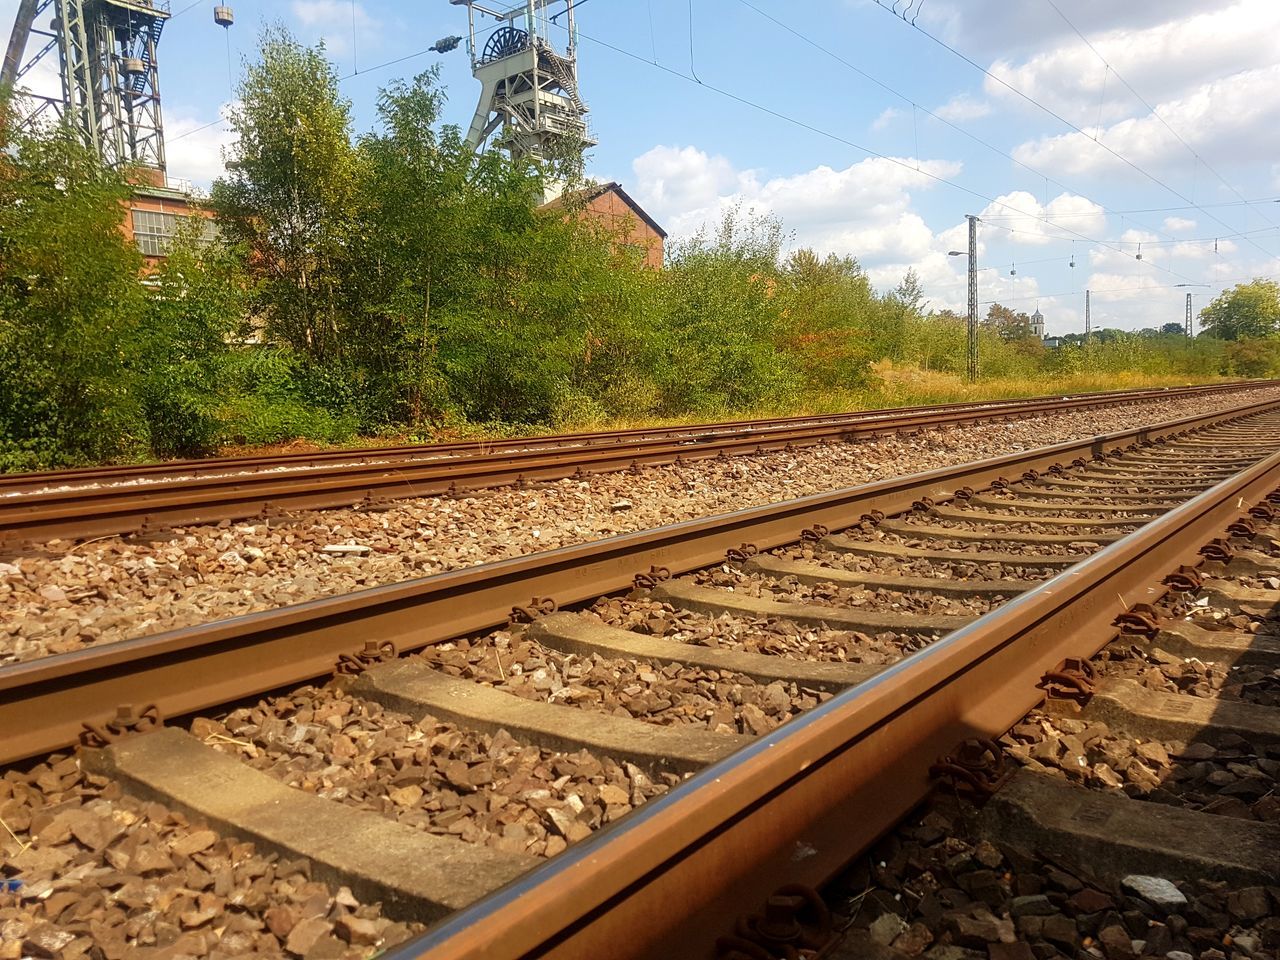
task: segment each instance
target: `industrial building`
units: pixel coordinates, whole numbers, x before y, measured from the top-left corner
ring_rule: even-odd
[[[166,0],[21,0],[0,70],[0,89],[13,89],[19,126],[68,121],[86,145],[113,165],[129,164],[140,172],[121,229],[135,241],[150,266],[164,256],[184,217],[210,217],[186,187],[168,177],[160,86],[159,43],[170,13]],[[596,143],[585,120],[588,109],[579,89],[573,0],[529,0],[511,8],[494,8],[469,0],[451,0],[468,8],[466,48],[482,91],[466,137],[474,149],[502,149],[518,160],[573,157]],[[615,181],[578,191],[583,202],[575,215],[600,218],[627,246],[642,249],[647,265],[662,267],[665,232]],[[44,58],[57,58],[60,90],[35,92],[24,83]],[[232,7],[214,6],[213,22],[226,29],[235,22]],[[481,46],[477,42],[477,19],[497,20]],[[448,37],[432,47],[442,53],[457,47],[462,37]],[[565,205],[553,183],[546,198],[549,206]],[[550,34],[563,28],[567,42],[557,46]]]

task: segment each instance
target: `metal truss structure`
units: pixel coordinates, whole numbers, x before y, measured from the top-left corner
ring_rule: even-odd
[[[467,42],[474,76],[482,83],[481,96],[466,139],[477,150],[496,133],[493,144],[509,151],[515,159],[573,158],[594,144],[585,117],[588,111],[578,88],[574,12],[574,0],[531,0],[510,9],[494,9],[472,0],[450,0],[453,4],[467,6],[469,25]],[[480,47],[477,40],[477,15],[499,21]],[[554,46],[549,35],[562,27],[568,35],[563,53]]]
[[[12,95],[20,128],[47,122],[67,122],[85,143],[111,165],[138,164],[165,171],[165,147],[156,52],[163,27],[170,14],[166,0],[21,0],[0,73],[0,89]],[[56,54],[62,95],[31,91],[24,85],[40,62]]]

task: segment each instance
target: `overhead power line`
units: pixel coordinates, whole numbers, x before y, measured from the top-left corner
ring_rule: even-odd
[[[1229,229],[1235,229],[1199,204],[1102,141],[1092,137],[1077,125],[1054,110],[987,69],[967,55],[918,25],[904,21],[895,15],[894,19],[903,22],[939,46],[945,49],[1015,95],[1081,135],[1142,176]],[[1250,240],[1270,260],[1280,259],[1274,254]],[[886,12],[891,12],[882,0],[876,0],[876,5]]]
[[[815,49],[823,53],[850,70],[911,106],[914,114],[917,110],[1012,163],[1050,184],[1092,203],[1106,213],[1116,213],[1082,192],[1035,168],[985,139],[957,124],[922,106],[887,82],[875,76],[824,45],[762,9],[750,0],[738,0],[738,2]],[[1156,228],[1143,227],[1161,236],[1169,236]]]
[[[1051,219],[1028,212],[950,179],[936,174],[895,157],[884,154],[842,136],[718,86],[704,79],[697,79],[674,68],[578,30],[578,37],[638,62],[642,63],[765,114],[916,174],[929,180],[948,186],[973,198],[1061,229],[1075,238],[1126,256],[1132,255],[1107,241],[1095,238],[1055,223]],[[1154,269],[1186,281],[1193,279],[1152,261],[1141,261]]]
[[[1053,0],[1044,0],[1120,82],[1188,151],[1200,163],[1238,198],[1245,203],[1250,204],[1235,186],[1229,182],[1192,147],[1144,97],[1133,87],[1072,22]],[[1259,210],[1259,214],[1269,223],[1276,224],[1269,216]]]

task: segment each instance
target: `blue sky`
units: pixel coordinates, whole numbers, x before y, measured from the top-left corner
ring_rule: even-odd
[[[965,214],[980,214],[980,298],[1044,312],[1050,334],[1082,329],[1084,289],[1093,289],[1093,324],[1133,328],[1182,319],[1187,291],[1199,307],[1224,287],[1251,277],[1280,275],[1280,164],[1280,4],[1267,0],[1233,2],[1069,0],[1037,0],[914,0],[915,27],[873,0],[819,0],[805,5],[758,0],[580,0],[580,81],[598,141],[588,170],[599,179],[618,179],[673,235],[686,235],[734,205],[780,216],[798,246],[856,256],[882,289],[915,268],[932,306],[964,309],[964,260],[946,254],[965,245]],[[234,75],[253,50],[262,23],[278,19],[307,42],[324,41],[353,104],[357,130],[371,126],[378,86],[440,61],[450,100],[446,119],[466,126],[479,92],[462,49],[441,57],[423,51],[441,37],[465,31],[465,11],[442,0],[240,0],[229,36],[212,21],[212,3],[176,1],[159,51],[171,174],[205,187],[216,174],[230,135],[216,117],[229,97],[227,41]],[[0,18],[11,23],[17,0],[0,0]]]

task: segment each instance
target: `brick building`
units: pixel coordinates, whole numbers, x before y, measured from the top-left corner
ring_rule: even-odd
[[[183,220],[194,216],[203,219],[202,236],[211,240],[216,231],[211,211],[197,202],[190,191],[167,186],[162,173],[143,168],[144,181],[135,183],[121,227],[125,235],[135,242],[145,259],[147,268],[151,268],[166,256],[169,246]]]
[[[616,181],[592,186],[555,199],[544,205],[543,209],[554,209],[565,206],[567,201],[580,209],[577,216],[601,220],[618,235],[621,245],[642,250],[646,266],[661,270],[664,260],[664,244],[667,234]]]

